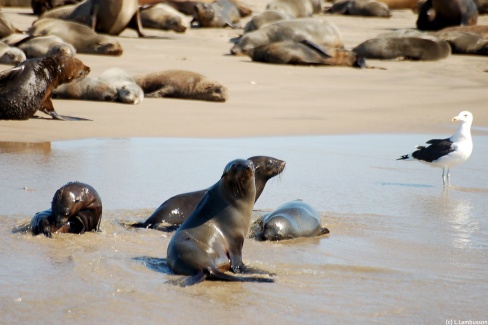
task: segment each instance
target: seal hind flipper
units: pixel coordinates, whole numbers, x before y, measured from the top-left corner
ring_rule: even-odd
[[[274,276],[277,274],[268,272],[268,271],[257,268],[247,266],[243,264],[241,266],[234,268],[231,270],[235,273],[248,274],[260,274],[265,275]]]
[[[311,41],[304,39],[299,42],[311,49],[315,51],[323,56],[330,58],[334,56],[331,53],[321,46]]]
[[[200,283],[208,277],[208,273],[202,271],[194,275],[185,277],[181,279],[173,280],[169,280],[165,282],[182,287],[184,287]]]
[[[327,229],[329,228],[323,227],[322,227],[320,231],[319,235],[323,235],[328,234],[331,232]]]

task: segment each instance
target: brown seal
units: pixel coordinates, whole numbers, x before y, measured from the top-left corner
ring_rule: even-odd
[[[27,58],[38,58],[46,56],[49,51],[53,52],[56,46],[58,51],[64,51],[72,56],[76,56],[76,50],[73,45],[65,42],[60,38],[54,35],[47,35],[45,36],[29,36],[14,44],[14,45],[24,52]]]
[[[258,221],[262,230],[262,232],[257,235],[256,239],[275,241],[281,240],[292,239],[302,237],[313,237],[329,233],[328,229],[321,226],[320,214],[309,204],[302,201],[297,200],[282,204],[277,209],[266,215],[262,219]]]
[[[142,6],[140,9],[141,19],[142,24],[144,28],[150,28],[163,30],[168,31],[174,31],[178,33],[182,33],[186,31],[188,23],[186,21],[186,17],[181,13],[171,6],[167,4],[157,4],[155,5]]]
[[[205,3],[197,3],[194,8],[192,24],[197,23],[199,27],[225,27],[229,26],[233,28],[239,27],[236,25],[240,20],[241,17],[238,10],[236,5],[232,1],[228,0],[217,0],[214,2],[209,4]]]
[[[84,79],[61,85],[52,91],[52,98],[61,99],[87,100],[96,101],[117,101],[118,97],[118,91],[112,86],[96,78],[88,77],[84,78]]]
[[[86,0],[78,4],[57,8],[44,13],[40,18],[54,18],[74,21],[88,26],[97,32],[112,35],[118,35],[127,28],[131,28],[135,30],[140,37],[144,36],[141,23],[139,9],[139,5],[137,0]]]
[[[394,59],[423,60],[440,60],[449,56],[451,52],[451,48],[447,42],[432,35],[412,30],[399,30],[394,32],[382,34],[375,38],[367,40],[354,48],[352,51],[365,58],[390,60]]]
[[[488,12],[488,0],[475,0],[475,1],[479,14],[487,14]]]
[[[75,22],[65,21],[57,19],[43,18],[35,21],[32,26],[28,29],[27,33],[33,36],[46,35],[53,35],[57,36],[67,43],[73,45],[78,53],[109,55],[120,56],[123,52],[121,45],[112,37],[98,34],[86,26]]]
[[[273,10],[265,10],[265,11],[252,17],[244,27],[244,34],[258,29],[265,25],[279,21],[293,19],[294,17],[290,14],[279,11]]]
[[[159,229],[161,224],[168,224],[173,226],[163,228],[173,229],[175,225],[179,225],[183,223],[186,218],[194,211],[198,203],[205,194],[208,189],[180,194],[172,197],[161,204],[146,221],[132,225],[132,227],[141,228],[146,228]],[[264,156],[254,156],[247,159],[253,162],[255,169],[255,176],[256,196],[255,201],[257,201],[263,191],[268,180],[280,174],[284,170],[286,163],[283,161],[272,157]]]
[[[356,16],[379,17],[383,17],[387,18],[391,17],[391,13],[389,8],[384,2],[373,0],[341,0],[334,2],[333,6],[326,10],[325,13],[334,14],[339,14]]]
[[[20,49],[15,47],[8,46],[8,45],[1,42],[0,43],[0,63],[3,64],[15,65],[21,62],[26,60],[26,56],[24,52]]]
[[[326,21],[322,19],[314,18],[303,18],[280,21],[264,26],[257,30],[245,34],[240,37],[230,51],[233,55],[243,55],[247,50],[275,42],[286,41],[298,41],[307,40],[320,45],[338,48],[343,48],[343,41],[339,31],[335,24]]]
[[[47,237],[51,238],[53,233],[69,233],[69,224],[67,223],[60,225],[56,225],[54,222],[51,209],[42,211],[37,212],[31,220],[30,227],[32,235],[37,236],[35,235],[43,234]]]
[[[234,276],[223,272],[262,274],[270,274],[266,272],[248,267],[242,262],[242,249],[250,224],[255,198],[254,166],[252,161],[237,159],[227,164],[219,181],[208,190],[194,211],[185,221],[172,237],[167,250],[167,263],[169,268],[174,274],[187,276],[175,282],[181,286],[193,285],[207,279],[213,279],[227,281],[274,282],[271,278]]]
[[[450,44],[453,54],[461,54],[484,55],[488,55],[488,39],[484,38],[480,35],[476,33],[466,32],[453,30],[449,31],[442,30],[435,33],[435,36],[446,41]]]
[[[262,46],[246,51],[253,61],[280,64],[309,65],[341,66],[345,66],[363,68],[366,66],[364,59],[353,52],[343,49],[329,48],[320,46],[306,40],[297,42],[291,41],[277,42]]]
[[[289,14],[296,18],[305,17],[309,17],[316,13],[320,13],[322,8],[321,7],[321,0],[274,0],[266,5],[266,10],[274,10]]]
[[[138,76],[134,77],[135,82],[143,89],[145,97],[155,98],[162,97],[166,97],[212,101],[223,102],[227,100],[227,90],[225,86],[215,81],[208,80],[205,76],[191,71],[181,70],[166,70],[164,71],[150,73],[144,76]]]
[[[438,30],[446,27],[460,25],[476,25],[478,16],[478,11],[475,2],[472,0],[426,0],[420,7],[416,24],[418,29],[423,30]]]
[[[447,32],[447,33],[455,31],[462,32],[472,33],[477,34],[484,38],[488,38],[488,25],[477,25],[475,26],[459,26],[449,27],[442,29],[437,33],[440,33]]]
[[[52,102],[50,98],[52,90],[61,84],[70,82],[76,79],[83,78],[90,72],[90,68],[84,65],[80,60],[69,55],[63,52],[57,54],[36,59],[29,59],[19,64],[13,68],[0,73],[0,119],[12,119],[23,120],[28,119],[34,116],[35,112],[39,110],[51,116],[55,119],[76,119],[58,115],[54,109]]]

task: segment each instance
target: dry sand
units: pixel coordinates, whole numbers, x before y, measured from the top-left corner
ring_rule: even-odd
[[[117,38],[124,48],[124,55],[117,57],[78,54],[79,58],[92,69],[91,75],[96,77],[107,68],[119,67],[134,75],[169,69],[184,69],[202,73],[210,79],[221,81],[229,89],[229,100],[223,103],[170,99],[146,99],[139,105],[88,101],[54,100],[55,109],[60,114],[87,118],[94,121],[81,122],[44,119],[31,119],[27,121],[0,121],[0,141],[17,142],[36,142],[101,137],[230,137],[367,133],[430,133],[451,134],[453,126],[449,122],[460,110],[470,110],[474,115],[474,133],[488,134],[488,112],[486,108],[488,77],[488,58],[481,56],[465,56],[455,55],[437,62],[386,61],[368,60],[368,65],[387,69],[360,69],[333,67],[303,67],[254,63],[247,57],[230,56],[231,39],[240,35],[242,29],[191,29],[182,34],[146,29],[147,34],[156,37],[140,39],[133,30],[127,30]],[[347,48],[352,48],[361,42],[378,34],[396,29],[415,27],[416,15],[409,10],[395,10],[391,19],[323,15],[319,17],[335,23],[341,31]],[[18,28],[26,30],[37,17],[30,15],[30,8],[3,8]],[[261,0],[246,0],[256,14],[264,10],[266,2]],[[480,16],[478,24],[488,24],[488,16]],[[1,64],[0,70],[12,68]]]

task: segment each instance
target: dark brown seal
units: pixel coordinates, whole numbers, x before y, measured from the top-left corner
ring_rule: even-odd
[[[332,7],[325,11],[325,13],[334,14],[339,14],[356,16],[377,17],[383,17],[387,18],[391,17],[391,12],[388,6],[384,2],[373,0],[341,0],[334,2]]]
[[[344,66],[364,68],[366,65],[364,59],[355,53],[344,49],[339,49],[328,47],[324,47],[309,41],[305,40],[299,42],[291,41],[277,42],[262,46],[246,51],[253,61],[280,64],[309,65]]]
[[[116,88],[103,81],[89,76],[81,80],[61,85],[52,91],[52,98],[63,99],[87,100],[96,101],[117,101],[118,97],[118,92]]]
[[[53,219],[52,213],[51,209],[50,209],[39,212],[37,212],[31,220],[30,226],[32,234],[35,236],[43,233],[46,237],[52,238],[52,233],[69,233],[69,224],[67,223],[60,225],[56,225]]]
[[[143,89],[145,97],[153,98],[166,97],[223,102],[227,100],[227,88],[218,82],[209,80],[204,76],[195,72],[183,70],[166,70],[164,71],[150,73],[144,76],[138,76],[134,77],[135,82]]]
[[[29,59],[19,64],[13,68],[0,73],[0,119],[8,119],[25,120],[33,117],[38,110],[53,117],[55,119],[72,119],[72,118],[60,116],[55,111],[50,97],[52,92],[58,85],[70,82],[76,79],[84,78],[90,72],[90,68],[84,65],[80,60],[69,55],[64,52],[60,52],[57,54],[36,59]]]
[[[208,190],[194,211],[185,221],[172,237],[167,250],[167,263],[169,268],[174,274],[187,276],[175,282],[181,286],[193,285],[207,279],[230,281],[273,282],[271,278],[234,276],[223,272],[262,274],[270,274],[266,272],[248,267],[242,262],[242,249],[250,224],[255,198],[254,164],[250,161],[237,159],[227,164],[219,181]]]
[[[172,197],[161,204],[145,222],[134,224],[133,227],[159,229],[162,224],[168,224],[173,226],[182,224],[187,217],[194,211],[198,203],[205,194],[208,189],[180,194]],[[268,180],[280,174],[284,170],[286,163],[283,161],[272,157],[264,156],[254,156],[247,159],[253,162],[255,169],[255,176],[256,196],[255,201],[257,201],[263,191]],[[175,227],[169,227],[170,230]]]
[[[197,3],[194,8],[192,24],[195,23],[200,27],[225,27],[229,26],[233,28],[239,27],[236,25],[240,20],[241,17],[238,10],[236,5],[232,1],[228,0],[217,0],[214,2],[209,4],[205,3]]]
[[[321,221],[320,216],[316,210],[309,204],[298,200],[294,201],[288,202],[278,207],[277,209],[266,215],[259,221],[262,232],[258,235],[256,239],[275,241],[281,240],[292,239],[302,237],[313,237],[329,233],[328,229],[321,226]]]
[[[215,0],[188,1],[184,0],[160,0],[155,2],[161,2],[169,5],[186,15],[193,16],[195,5],[203,3],[213,3]],[[252,15],[252,9],[236,0],[230,0],[238,9],[240,17],[246,17]],[[140,0],[139,2],[142,4],[146,3],[149,4],[154,4],[154,0]]]
[[[416,24],[418,29],[423,30],[438,30],[449,26],[468,25],[476,25],[478,16],[478,11],[475,2],[472,0],[426,0],[420,7]]]

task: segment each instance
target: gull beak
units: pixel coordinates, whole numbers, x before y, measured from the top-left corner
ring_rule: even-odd
[[[452,122],[457,121],[459,120],[459,116],[456,116],[452,118]]]

